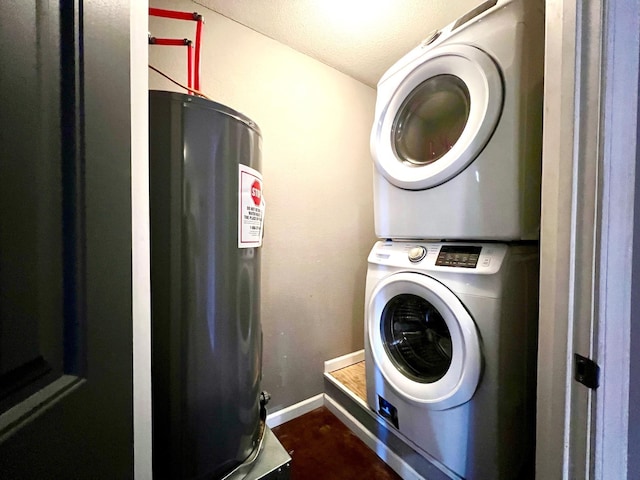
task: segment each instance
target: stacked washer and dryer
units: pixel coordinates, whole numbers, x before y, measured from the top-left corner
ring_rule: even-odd
[[[544,0],[490,0],[426,39],[397,63],[380,79],[371,144],[374,163],[374,202],[376,235],[381,239],[369,254],[365,306],[365,359],[368,403],[408,444],[452,478],[483,479],[524,478],[532,472],[535,443],[535,411],[537,328],[544,30]]]

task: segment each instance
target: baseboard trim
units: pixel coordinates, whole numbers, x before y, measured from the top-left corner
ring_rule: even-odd
[[[296,404],[290,406],[268,415],[266,421],[268,428],[274,428],[286,422],[294,419],[324,405],[324,394],[318,394],[317,396],[311,397]]]
[[[399,456],[391,450],[345,409],[329,396],[325,394],[324,399],[325,406],[338,418],[359,438],[370,448],[376,453],[376,455],[405,480],[426,480],[421,475]]]
[[[324,362],[324,373],[327,373],[364,361],[364,349],[359,351],[353,352],[334,359],[328,360]]]

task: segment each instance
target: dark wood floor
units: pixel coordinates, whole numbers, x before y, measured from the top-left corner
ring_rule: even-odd
[[[272,429],[274,433],[292,458],[291,467],[291,480],[397,480],[401,478],[343,424],[324,406]]]

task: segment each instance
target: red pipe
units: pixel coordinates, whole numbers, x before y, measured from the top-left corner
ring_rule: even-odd
[[[200,67],[201,47],[200,49],[203,20],[201,15],[198,15],[196,30],[195,45],[195,71],[194,88],[198,91],[200,88]]]
[[[195,13],[186,12],[182,12],[170,10],[149,7],[149,15],[161,17],[168,18],[183,20],[188,20],[195,21],[199,15]]]
[[[188,72],[187,79],[189,88],[193,87],[196,91],[200,89],[200,78],[201,40],[203,22],[203,17],[196,12],[190,13],[149,7],[149,15],[180,20],[196,21],[195,54],[192,45],[190,41],[186,39],[182,40],[172,39],[160,39],[153,37],[150,38],[150,43],[160,45],[187,45],[187,62]]]
[[[193,88],[193,51],[192,46],[190,41],[187,47],[187,85],[190,89]],[[191,94],[191,91],[188,92]]]
[[[188,39],[179,39],[163,38],[151,37],[149,41],[150,44],[158,45],[173,46],[183,46],[187,45],[191,43]]]

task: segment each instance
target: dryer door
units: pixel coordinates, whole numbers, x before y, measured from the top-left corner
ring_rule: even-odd
[[[495,130],[502,109],[503,97],[503,86],[501,76],[495,63],[486,53],[474,47],[463,45],[453,45],[434,49],[428,58],[406,75],[382,110],[371,136],[372,155],[377,168],[388,181],[402,189],[421,190],[442,184],[456,175],[474,160],[484,147]]]
[[[454,407],[470,400],[478,386],[482,364],[480,340],[475,323],[456,295],[441,283],[428,276],[416,273],[399,273],[387,277],[379,283],[372,294],[367,312],[368,332],[374,360],[388,383],[404,398],[428,408],[440,410]]]

